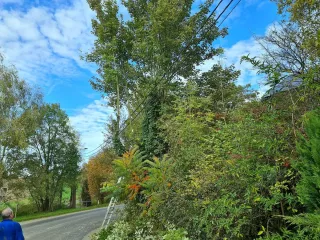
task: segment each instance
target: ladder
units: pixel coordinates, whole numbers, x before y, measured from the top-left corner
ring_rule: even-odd
[[[107,211],[102,224],[101,229],[104,228],[105,223],[106,221],[106,225],[105,228],[107,228],[109,224],[113,214],[116,202],[117,202],[116,198],[112,197],[110,201],[108,206]]]
[[[112,216],[114,212],[115,206],[117,202],[117,199],[114,197],[112,197],[110,201],[104,218],[103,222],[101,226],[101,229],[106,228],[107,228],[111,220]],[[117,182],[118,185],[121,182],[122,178],[123,177],[120,177]],[[104,224],[106,223],[106,225]],[[105,225],[105,228],[104,226]]]

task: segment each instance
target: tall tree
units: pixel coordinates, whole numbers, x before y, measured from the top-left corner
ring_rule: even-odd
[[[37,111],[37,106],[41,104],[42,100],[41,94],[31,88],[27,83],[20,79],[15,68],[5,65],[3,57],[0,52],[0,187],[2,187],[3,182],[8,176],[8,172],[13,171],[9,167],[7,160],[8,154],[13,154],[15,147],[23,148],[27,148],[27,137],[30,132],[35,126],[33,119],[36,111]]]
[[[9,67],[5,65],[3,56],[0,53],[0,134],[0,163],[3,164],[6,158],[6,154],[12,148],[16,146],[25,147],[27,146],[26,139],[28,132],[34,125],[32,120],[33,112],[37,110],[37,106],[41,104],[42,100],[42,96],[39,92],[35,91],[24,81],[19,78],[18,73],[14,67]]]
[[[96,13],[96,19],[92,20],[93,34],[97,37],[93,51],[87,55],[87,60],[98,64],[100,78],[92,81],[93,87],[106,93],[109,97],[116,96],[118,100],[125,102],[130,118],[133,111],[136,107],[143,107],[142,100],[150,98],[151,92],[162,99],[155,101],[164,104],[168,101],[168,92],[175,88],[179,82],[195,73],[197,65],[221,52],[221,50],[213,48],[212,43],[217,37],[226,35],[226,30],[219,31],[215,24],[214,17],[206,18],[213,1],[209,0],[201,5],[199,12],[191,15],[191,10],[194,0],[175,0],[147,1],[125,0],[121,2],[129,14],[128,20],[124,21],[122,15],[118,12],[119,4],[115,1],[88,0],[89,5]],[[146,111],[144,129],[154,129],[154,124],[147,120],[148,116]],[[116,110],[119,116],[119,104],[114,104]]]
[[[129,63],[130,55],[129,56],[131,46],[129,32],[124,26],[123,20],[118,18],[118,7],[116,1],[105,1],[89,0],[88,2],[92,10],[96,12],[98,18],[92,20],[93,33],[97,38],[94,49],[91,53],[86,55],[86,60],[90,62],[94,62],[99,65],[98,73],[100,77],[94,77],[90,82],[93,88],[103,93],[108,95],[109,101],[109,105],[113,107],[116,111],[116,119],[111,119],[110,130],[112,135],[113,145],[118,155],[120,155],[124,152],[124,148],[121,142],[120,137],[121,108],[127,102],[127,96],[132,84],[130,78],[131,67]]]
[[[25,151],[21,150],[17,150],[17,155],[10,158],[12,162],[16,156],[19,161],[20,175],[25,181],[27,187],[31,195],[39,210],[45,211],[52,210],[54,202],[58,196],[61,189],[64,183],[69,183],[75,180],[81,160],[78,147],[79,143],[78,137],[69,124],[69,119],[65,112],[61,110],[58,104],[45,104],[39,110],[39,114],[36,119],[38,127],[32,133],[28,139],[28,147]]]
[[[90,206],[91,204],[91,197],[89,191],[88,181],[87,170],[87,163],[84,163],[81,169],[81,176],[80,174],[81,182],[81,197],[82,205],[85,206]]]

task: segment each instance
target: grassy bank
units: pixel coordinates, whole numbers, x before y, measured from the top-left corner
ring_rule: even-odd
[[[79,208],[71,209],[62,209],[51,212],[40,212],[28,215],[23,216],[19,216],[16,218],[14,220],[19,222],[38,219],[49,217],[62,215],[72,213],[84,211],[99,208],[105,207],[108,205],[106,204],[102,204],[100,205],[96,205],[88,207]]]

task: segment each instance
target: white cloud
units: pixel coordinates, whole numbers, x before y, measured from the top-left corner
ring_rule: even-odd
[[[96,67],[92,64],[86,63],[80,59],[80,54],[89,51],[93,45],[95,37],[91,33],[91,19],[95,17],[95,13],[91,11],[86,0],[71,0],[72,4],[66,4],[66,1],[62,0],[49,1],[45,0],[34,3],[26,9],[21,9],[19,4],[23,3],[23,0],[0,0],[0,52],[4,53],[7,63],[15,65],[19,72],[20,76],[30,83],[40,85],[46,95],[49,95],[56,86],[62,83],[70,85],[69,79],[77,79],[82,76],[82,70],[88,70],[95,74]],[[112,113],[112,109],[106,106],[106,100],[96,100],[89,105],[81,109],[78,109],[76,113],[70,116],[70,122],[81,135],[81,141],[88,152],[94,149],[102,143],[104,138],[103,132],[105,129],[105,125]],[[120,6],[120,13],[124,14],[124,19],[128,19],[129,15],[124,6]],[[1,5],[8,4],[17,4],[15,8],[2,8]],[[81,94],[90,99],[98,97],[94,94]]]
[[[263,47],[252,37],[251,39],[245,40],[240,41],[233,45],[229,48],[225,48],[223,56],[219,58],[215,58],[207,61],[202,65],[198,67],[202,71],[207,71],[215,64],[219,62],[224,65],[228,66],[233,64],[237,70],[241,70],[241,74],[237,82],[240,86],[241,85],[251,84],[251,86],[260,92],[260,95],[264,93],[268,88],[264,84],[264,78],[257,74],[257,70],[252,68],[254,67],[251,64],[245,61],[241,63],[241,57],[249,54],[250,57],[260,57],[263,51]],[[269,31],[270,27],[269,25],[266,30]]]
[[[71,124],[80,134],[83,147],[87,148],[85,152],[89,153],[96,149],[100,145],[104,142],[104,133],[106,124],[113,112],[112,108],[107,106],[107,102],[104,98],[100,100],[96,100],[92,103],[84,108],[80,109],[73,115],[69,117]]]
[[[244,61],[240,64],[242,56],[259,57],[265,53],[264,46],[262,46],[262,43],[252,37],[246,40],[242,40],[236,43],[229,48],[225,48],[223,56],[209,60],[205,61],[205,63],[197,68],[203,71],[208,71],[213,65],[219,62],[223,65],[229,66],[233,64],[237,70],[241,70],[241,74],[237,82],[240,85],[244,85],[249,84],[255,89],[259,91],[259,96],[262,96],[270,87],[265,85],[265,78],[262,76],[257,74],[257,70],[249,63]],[[273,23],[269,24],[266,28],[264,35],[266,35],[272,31],[277,29],[281,27],[277,21]],[[245,3],[251,5],[257,1],[255,0],[249,0]]]
[[[24,11],[17,8],[13,10],[0,9],[0,18],[0,51],[3,52],[7,60],[16,66],[21,76],[29,82],[35,82],[45,88],[57,84],[48,79],[48,76],[52,75],[56,78],[64,79],[76,78],[80,73],[81,69],[91,70],[93,74],[95,69],[92,64],[88,64],[80,60],[80,50],[86,52],[93,44],[94,38],[91,32],[91,19],[95,15],[89,8],[85,0],[77,0],[72,5],[54,9],[50,9],[44,6],[34,7]]]
[[[72,5],[63,4],[63,0],[55,0],[51,8],[43,5],[35,4],[26,10],[20,9],[19,7],[8,10],[0,7],[0,51],[3,52],[8,62],[16,66],[22,78],[29,82],[36,83],[43,86],[45,91],[47,87],[58,84],[47,78],[52,74],[57,79],[76,79],[81,73],[81,69],[88,70],[95,75],[96,68],[94,64],[86,63],[80,59],[81,52],[84,53],[88,51],[92,48],[95,38],[91,33],[91,19],[95,17],[95,13],[90,8],[86,0],[72,0]],[[119,10],[124,16],[128,18],[128,13],[125,7],[121,5]],[[20,3],[24,0],[5,0],[5,3]]]

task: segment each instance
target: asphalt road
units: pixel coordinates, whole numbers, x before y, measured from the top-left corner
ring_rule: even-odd
[[[100,208],[98,209],[90,210],[81,212],[64,215],[56,217],[52,217],[44,219],[35,220],[21,223],[24,235],[26,240],[78,240],[87,239],[89,234],[100,227],[105,216],[106,208]],[[123,207],[121,205],[116,207],[112,220],[114,220],[120,212]]]

